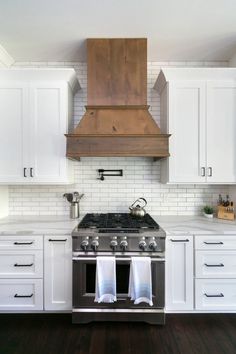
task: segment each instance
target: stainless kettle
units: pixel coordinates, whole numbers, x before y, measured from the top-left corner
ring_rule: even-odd
[[[129,207],[130,211],[130,214],[133,216],[141,218],[145,216],[146,212],[144,208],[147,204],[147,201],[143,198],[139,198]]]

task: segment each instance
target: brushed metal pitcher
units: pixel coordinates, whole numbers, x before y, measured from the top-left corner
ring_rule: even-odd
[[[70,217],[71,219],[75,219],[79,217],[79,203],[77,202],[72,202],[70,206]]]

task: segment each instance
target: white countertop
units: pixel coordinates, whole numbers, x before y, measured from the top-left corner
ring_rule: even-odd
[[[182,234],[183,235],[189,235],[193,234],[197,235],[216,234],[229,234],[236,235],[236,221],[230,221],[218,219],[217,218],[209,219],[199,216],[152,216],[158,223],[166,232],[167,234],[178,235]]]
[[[81,219],[71,219],[67,216],[18,216],[12,216],[0,219],[0,236],[7,235],[30,235],[52,235],[50,234],[60,235],[71,234],[72,231]]]
[[[49,235],[53,234],[62,235],[69,235],[82,218],[83,214],[79,219],[71,219],[67,216],[11,216],[6,218],[0,219],[0,236],[7,235]],[[236,221],[227,221],[214,218],[215,219],[206,219],[205,217],[195,216],[165,216],[151,215],[166,232],[167,234],[178,235],[189,235],[193,234],[197,235],[214,234],[221,234],[236,235]]]

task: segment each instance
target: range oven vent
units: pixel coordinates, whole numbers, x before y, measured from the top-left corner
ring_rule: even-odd
[[[88,104],[86,107],[86,111],[80,122],[71,134],[66,134],[67,140],[67,157],[77,159],[84,156],[146,156],[160,158],[169,157],[168,134],[161,134],[160,129],[148,111],[149,107],[147,104],[147,39],[87,39],[87,56],[88,68],[87,73],[88,95]]]

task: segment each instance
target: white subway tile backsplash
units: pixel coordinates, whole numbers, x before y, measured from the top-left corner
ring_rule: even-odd
[[[212,204],[216,202],[219,193],[227,194],[228,186],[192,185],[164,185],[160,183],[160,162],[147,158],[82,158],[80,162],[74,162],[76,183],[70,186],[9,186],[9,193],[10,215],[69,215],[69,203],[61,197],[65,192],[78,191],[85,194],[80,204],[81,213],[90,212],[128,212],[128,206],[132,204],[134,200],[141,196],[148,200],[147,211],[153,214],[166,215],[193,215],[199,213],[203,205],[207,203]],[[15,62],[15,67],[73,67],[76,71],[82,88],[76,95],[74,101],[74,125],[77,125],[85,111],[84,107],[87,102],[87,64],[80,62],[32,62]],[[209,67],[214,66],[228,66],[227,62],[148,62],[148,102],[150,106],[150,110],[155,120],[159,123],[160,115],[160,100],[157,92],[152,87],[162,66],[183,66],[196,67],[205,66]],[[108,177],[103,181],[99,181],[97,172],[99,168],[115,169],[119,168],[123,169],[124,177]]]

